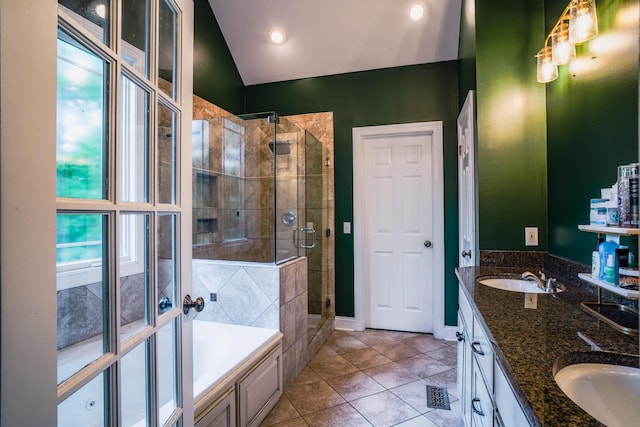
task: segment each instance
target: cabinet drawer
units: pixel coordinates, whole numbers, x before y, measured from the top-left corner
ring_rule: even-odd
[[[459,312],[461,316],[466,324],[470,333],[472,326],[473,313],[469,302],[464,292],[461,288],[464,285],[460,285],[458,289],[459,297]]]
[[[493,379],[494,357],[493,347],[489,341],[488,336],[483,328],[474,316],[474,323],[472,335],[472,341],[471,345],[473,354],[478,363],[479,367],[482,372],[487,383],[487,387],[491,390],[493,390]]]

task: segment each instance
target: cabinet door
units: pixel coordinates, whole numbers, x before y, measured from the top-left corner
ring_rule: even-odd
[[[269,412],[275,405],[282,394],[282,348],[278,346],[278,349],[272,353],[244,378],[238,383],[239,425],[243,427],[248,426],[259,425]]]
[[[235,394],[233,389],[227,393],[227,394],[212,405],[206,414],[199,419],[195,424],[195,427],[234,427],[236,423],[236,419]]]
[[[458,320],[458,332],[457,357],[457,384],[460,396],[460,401],[463,421],[465,426],[471,426],[471,374],[472,354],[470,344],[470,334],[465,321],[459,313]]]
[[[493,403],[491,398],[491,394],[480,372],[477,361],[474,358],[472,376],[472,389],[471,408],[472,426],[477,427],[489,427],[493,426],[494,413],[493,408]]]
[[[484,377],[488,390],[493,390],[493,378],[494,356],[493,347],[488,338],[488,334],[484,330],[478,319],[474,315],[473,338],[471,346],[474,354],[474,358],[476,359]]]
[[[497,411],[502,424],[506,426],[528,426],[529,424],[519,403],[501,368],[496,365],[495,372],[494,391]]]

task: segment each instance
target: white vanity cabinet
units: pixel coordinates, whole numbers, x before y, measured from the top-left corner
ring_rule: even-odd
[[[519,427],[530,425],[527,420],[509,382],[501,368],[496,362],[492,344],[489,339],[489,334],[478,320],[464,291],[462,282],[459,286],[458,339],[458,353],[457,366],[458,372],[457,385],[459,390],[463,422],[466,427],[488,427],[492,426]]]
[[[484,427],[493,426],[493,412],[494,407],[492,399],[493,383],[493,363],[494,354],[486,333],[477,320],[471,305],[462,289],[459,287],[458,340],[458,387],[460,394],[462,415],[465,426]]]

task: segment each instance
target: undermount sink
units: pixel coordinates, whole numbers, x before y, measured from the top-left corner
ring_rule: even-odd
[[[587,362],[570,364],[556,371],[554,375],[554,379],[562,391],[574,402],[584,410],[599,421],[609,427],[636,425],[640,417],[640,368],[599,362],[595,363]]]
[[[545,291],[538,286],[537,283],[530,281],[521,279],[503,278],[490,278],[478,280],[481,284],[495,288],[509,291],[527,293],[545,293]]]

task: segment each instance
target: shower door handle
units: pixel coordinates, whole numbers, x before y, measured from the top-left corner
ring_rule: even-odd
[[[299,247],[305,249],[310,249],[315,248],[317,239],[316,230],[312,227],[302,227],[298,230],[300,234],[299,245]],[[306,234],[311,234],[312,238],[312,243],[309,245],[306,244],[306,239],[302,238],[304,237],[302,236]]]

